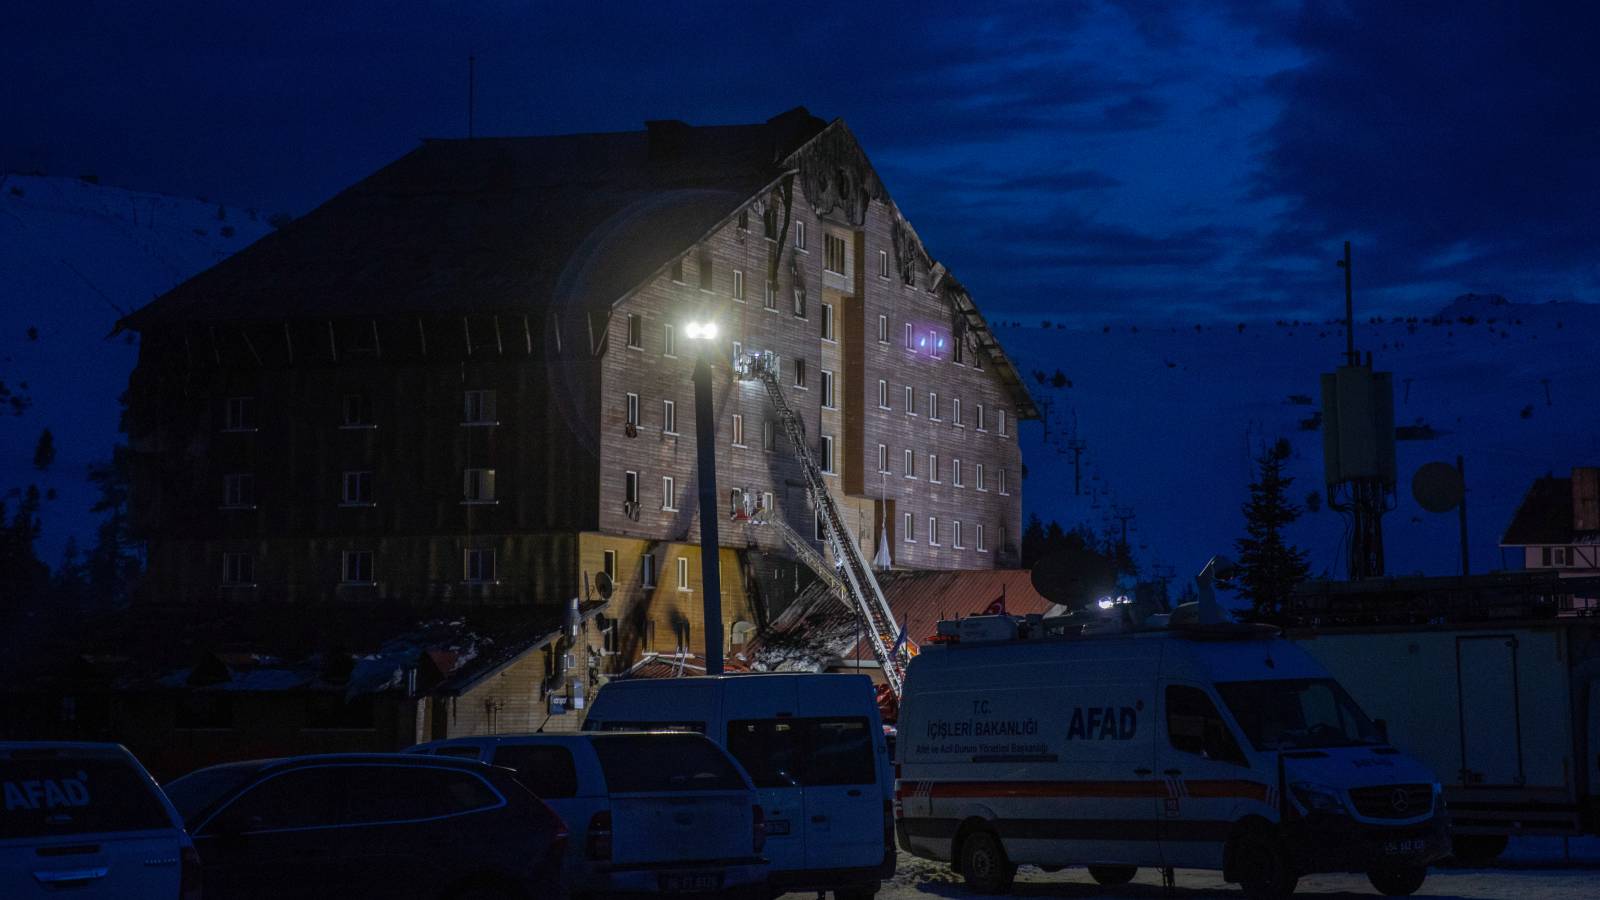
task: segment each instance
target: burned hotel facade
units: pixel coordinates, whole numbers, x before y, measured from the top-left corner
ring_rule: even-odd
[[[799,108],[758,125],[711,127],[652,121],[644,132],[431,141],[124,320],[142,339],[126,420],[136,461],[134,503],[150,561],[140,600],[161,605],[252,603],[566,604],[574,597],[606,601],[604,651],[616,672],[645,652],[703,648],[692,366],[705,353],[714,371],[723,599],[725,641],[731,654],[808,579],[768,520],[777,517],[806,538],[818,536],[796,456],[761,385],[735,377],[733,360],[754,350],[776,354],[782,388],[853,534],[869,557],[886,536],[896,569],[984,569],[1017,565],[1023,476],[1016,426],[1038,413],[966,289],[922,246],[843,121],[823,122]],[[715,340],[691,339],[689,322],[716,322]]]

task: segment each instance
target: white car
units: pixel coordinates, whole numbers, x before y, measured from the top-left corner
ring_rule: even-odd
[[[0,742],[0,791],[3,795],[3,811],[0,815],[0,896],[9,900],[71,896],[77,900],[197,900],[201,896],[200,861],[174,809],[152,777],[123,746],[112,744],[37,742]]]
[[[722,748],[698,734],[636,732],[599,734],[540,734],[461,738],[418,745],[407,752],[468,758],[516,770],[520,782],[564,819],[571,835],[563,875],[565,886],[574,896],[617,892],[760,898],[768,897],[767,862],[762,856],[765,833],[761,810],[747,774]]]

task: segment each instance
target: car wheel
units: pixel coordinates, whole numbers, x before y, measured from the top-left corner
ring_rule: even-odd
[[[1089,865],[1088,871],[1092,878],[1099,884],[1103,886],[1116,886],[1126,884],[1134,878],[1137,872],[1137,868],[1133,866],[1111,865]]]
[[[1011,864],[997,835],[987,830],[977,830],[967,835],[962,842],[958,861],[958,870],[971,890],[981,893],[1008,893],[1014,880],[1016,868]]]
[[[1423,884],[1427,874],[1426,868],[1418,866],[1376,869],[1368,873],[1368,878],[1373,887],[1386,896],[1408,896],[1416,892]]]
[[[1508,835],[1458,835],[1452,839],[1452,858],[1458,864],[1471,867],[1485,866],[1492,862],[1504,852],[1508,844]]]
[[[845,889],[840,889],[833,892],[834,900],[872,900],[879,891],[879,885],[861,886]]]
[[[1230,868],[1244,894],[1251,900],[1281,900],[1292,895],[1298,880],[1286,849],[1271,833],[1263,831],[1249,831],[1235,838],[1229,852]]]

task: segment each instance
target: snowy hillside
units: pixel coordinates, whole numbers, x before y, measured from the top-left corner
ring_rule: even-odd
[[[1230,553],[1243,528],[1241,507],[1252,472],[1251,459],[1265,443],[1286,436],[1294,446],[1292,497],[1303,506],[1310,492],[1323,493],[1321,431],[1309,429],[1320,408],[1319,374],[1339,365],[1345,345],[1342,325],[1318,322],[1134,326],[1106,317],[1106,324],[1090,330],[1012,324],[996,325],[998,336],[1037,398],[1051,405],[1049,436],[1037,422],[1023,429],[1027,511],[1068,524],[1087,522],[1103,532],[1118,506],[1132,512],[1130,539],[1139,562],[1172,565],[1181,579],[1193,575],[1214,552]],[[1533,478],[1552,472],[1564,476],[1573,465],[1600,465],[1600,400],[1595,399],[1593,354],[1600,345],[1600,304],[1511,304],[1498,297],[1465,296],[1443,308],[1435,319],[1357,323],[1356,347],[1374,354],[1374,368],[1394,374],[1396,423],[1426,438],[1398,443],[1398,507],[1383,519],[1389,573],[1453,574],[1461,571],[1457,516],[1424,512],[1410,494],[1410,476],[1425,462],[1465,456],[1472,571],[1520,566],[1513,557],[1504,562],[1497,541]],[[1344,518],[1324,506],[1299,521],[1291,537],[1309,551],[1314,572],[1344,576]],[[1083,441],[1083,496],[1074,496],[1071,440]],[[1058,367],[1070,386],[1051,384]]]
[[[53,566],[58,562],[68,533],[77,533],[81,544],[92,539],[94,494],[84,475],[89,464],[106,459],[117,436],[118,401],[138,352],[132,336],[107,339],[117,318],[269,232],[265,214],[206,201],[123,190],[74,178],[0,175],[0,379],[13,388],[25,382],[33,404],[20,415],[0,416],[0,495],[33,483],[57,495],[44,503],[45,532],[39,544],[40,557]],[[34,444],[45,427],[53,433],[58,453],[47,473],[33,469]]]

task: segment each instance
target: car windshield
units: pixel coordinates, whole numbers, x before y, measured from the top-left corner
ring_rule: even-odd
[[[197,817],[215,804],[218,800],[251,779],[260,767],[249,765],[225,765],[202,769],[181,777],[163,786],[164,791],[188,827],[193,827]]]
[[[1342,687],[1333,679],[1286,679],[1216,684],[1217,690],[1247,737],[1258,750],[1306,749],[1355,746],[1382,743],[1377,728]]]

